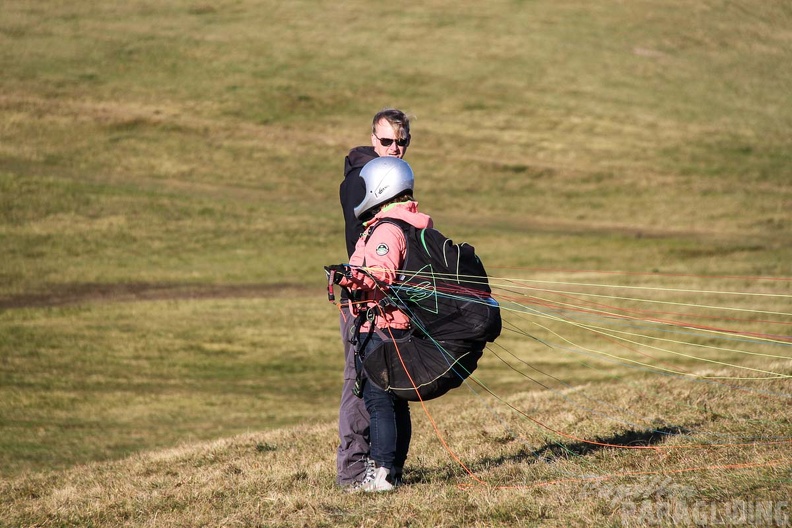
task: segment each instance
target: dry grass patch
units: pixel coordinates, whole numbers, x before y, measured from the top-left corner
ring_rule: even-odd
[[[419,405],[412,406],[416,429],[404,487],[385,495],[347,494],[334,487],[335,430],[333,424],[304,425],[138,455],[122,461],[84,466],[61,472],[49,472],[5,480],[1,491],[7,505],[2,521],[11,525],[178,526],[224,525],[269,526],[502,526],[639,525],[648,513],[644,504],[674,504],[692,509],[697,502],[721,511],[738,501],[778,505],[788,499],[790,462],[787,445],[768,442],[773,436],[789,437],[791,431],[783,402],[720,387],[706,387],[693,383],[653,379],[644,381],[645,393],[610,384],[580,387],[570,391],[626,409],[652,409],[656,428],[629,431],[567,405],[568,413],[560,413],[557,397],[547,392],[512,395],[510,405],[525,410],[529,416],[501,411],[499,419],[481,403],[438,400],[427,405],[442,439],[471,473],[448,454]],[[548,427],[576,435],[580,440],[535,427],[538,419]],[[762,382],[755,390],[778,391],[784,385]],[[683,403],[694,397],[708,401],[706,409]],[[765,417],[759,439],[754,418],[758,411]],[[679,426],[675,429],[662,426],[670,419]],[[660,523],[670,522],[655,509]],[[644,445],[655,449],[628,449]]]

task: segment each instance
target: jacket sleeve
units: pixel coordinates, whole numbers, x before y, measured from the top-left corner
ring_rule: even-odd
[[[354,212],[354,208],[361,203],[365,195],[365,184],[360,175],[361,168],[353,168],[345,177],[339,188],[339,195],[344,217],[346,246],[349,257],[353,254],[357,240],[360,236],[364,229],[362,222],[355,217]]]
[[[363,270],[353,266],[351,279],[342,279],[341,286],[368,291],[376,290],[378,283],[392,284],[396,282],[397,276],[403,265],[406,254],[406,241],[402,229],[396,225],[389,223],[385,223],[377,228],[365,244],[359,244],[350,262],[363,266]]]
[[[372,146],[353,148],[345,158],[344,167],[344,178],[339,188],[339,196],[345,223],[345,237],[348,256],[352,255],[355,249],[357,241],[364,229],[363,223],[354,216],[354,208],[362,202],[365,196],[365,184],[360,174],[364,165],[369,161],[378,157]]]

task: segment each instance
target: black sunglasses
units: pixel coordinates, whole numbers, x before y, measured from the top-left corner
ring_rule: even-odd
[[[378,140],[383,147],[389,147],[395,141],[398,147],[405,147],[409,145],[410,141],[409,137],[401,139],[383,138],[379,138],[378,136],[374,135]]]

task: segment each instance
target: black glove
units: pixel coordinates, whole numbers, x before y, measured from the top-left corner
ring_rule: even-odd
[[[338,285],[343,277],[351,278],[351,266],[344,264],[334,264],[336,265],[324,266],[328,278],[334,271],[333,282]]]

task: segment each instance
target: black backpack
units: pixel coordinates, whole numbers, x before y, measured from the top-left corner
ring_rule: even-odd
[[[461,384],[476,367],[487,342],[492,342],[500,335],[502,324],[498,303],[492,298],[486,271],[473,246],[465,243],[457,244],[435,229],[417,229],[407,222],[396,219],[382,219],[368,232],[367,237],[381,224],[391,223],[401,227],[408,245],[403,269],[398,271],[397,282],[387,290],[388,300],[409,316],[412,329],[408,336],[396,340],[388,339],[362,359],[364,369],[369,379],[380,387],[408,400],[426,400],[438,397]]]

